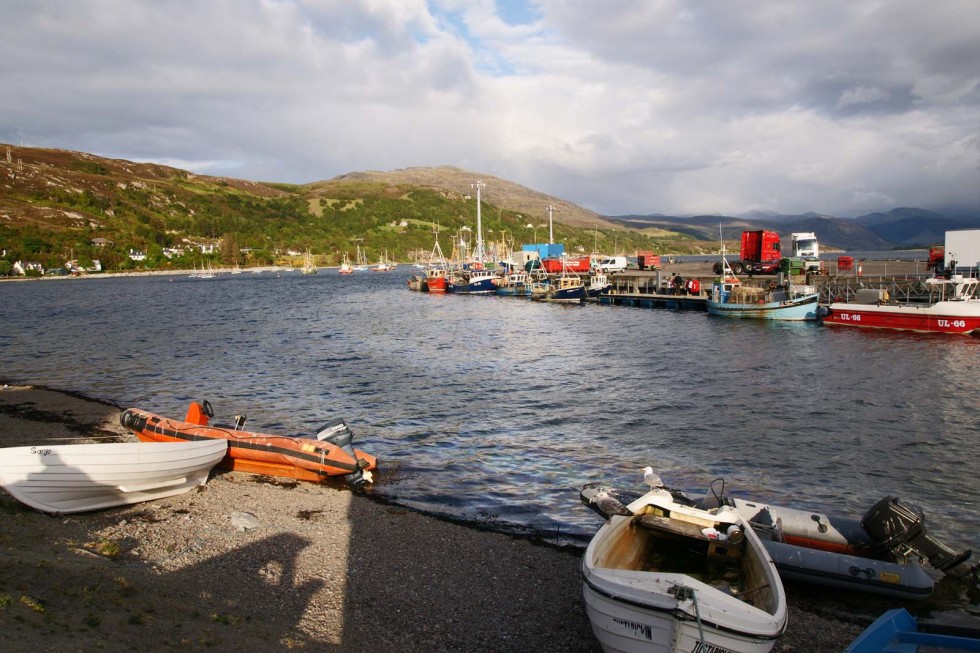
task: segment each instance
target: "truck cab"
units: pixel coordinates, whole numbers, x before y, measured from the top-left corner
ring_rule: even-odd
[[[811,232],[799,232],[791,234],[792,252],[792,257],[802,259],[805,263],[804,267],[805,271],[818,271],[822,268],[819,258],[819,245],[815,233]]]

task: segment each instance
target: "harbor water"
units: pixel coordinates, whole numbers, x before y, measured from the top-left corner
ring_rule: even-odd
[[[955,548],[980,548],[980,466],[977,444],[980,338],[827,329],[812,323],[780,324],[712,318],[703,313],[616,307],[554,305],[501,297],[437,295],[407,291],[408,268],[388,272],[248,273],[199,280],[183,275],[0,283],[0,377],[6,382],[45,385],[181,418],[190,400],[209,400],[225,423],[244,411],[250,430],[287,434],[310,433],[331,417],[343,416],[356,435],[355,445],[378,456],[382,464],[371,492],[402,506],[504,530],[532,532],[553,543],[582,543],[594,533],[600,519],[579,503],[580,486],[598,480],[641,491],[643,466],[651,465],[671,486],[702,491],[715,477],[724,477],[729,494],[856,518],[883,496],[892,494],[924,508],[930,531]]]

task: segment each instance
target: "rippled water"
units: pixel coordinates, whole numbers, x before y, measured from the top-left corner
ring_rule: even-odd
[[[343,415],[356,433],[356,445],[379,456],[383,465],[374,491],[393,501],[434,513],[540,532],[559,541],[592,535],[599,519],[579,504],[578,491],[585,482],[604,480],[639,490],[642,466],[653,465],[671,485],[701,490],[715,476],[725,476],[729,490],[763,500],[858,516],[885,494],[895,494],[924,507],[932,530],[953,545],[978,548],[980,492],[977,446],[980,339],[833,330],[810,324],[770,324],[712,318],[703,313],[594,306],[558,306],[511,298],[427,295],[406,290],[407,269],[387,273],[245,274],[200,281],[181,276],[0,283],[0,378],[73,390],[117,403],[180,417],[191,399],[209,399],[221,418],[247,411],[251,428],[271,432],[311,432],[330,416]]]

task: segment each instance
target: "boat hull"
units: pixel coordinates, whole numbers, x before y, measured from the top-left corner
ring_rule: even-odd
[[[171,419],[133,408],[123,412],[119,420],[123,426],[133,431],[141,441],[174,442],[205,440],[221,440],[227,442],[227,453],[220,463],[222,468],[320,482],[330,477],[343,476],[351,482],[359,482],[362,473],[377,468],[377,461],[375,457],[362,451],[311,438],[282,436],[237,430],[233,428]]]
[[[139,442],[74,445],[49,445],[0,449],[0,483],[14,498],[37,510],[57,514],[91,511],[177,495],[205,483],[211,470],[226,454],[227,443],[216,441],[174,443]]]
[[[980,334],[980,304],[973,302],[941,302],[934,304],[913,305],[861,304],[835,302],[830,305],[826,314],[822,319],[823,325],[850,327],[967,335],[972,334]]]
[[[815,294],[782,302],[768,302],[756,304],[749,304],[718,302],[708,298],[706,305],[708,313],[712,315],[731,318],[794,321],[815,321],[817,317],[818,295]]]
[[[631,541],[640,528],[634,525],[633,517],[613,515],[599,530],[590,543],[582,560],[583,596],[594,633],[605,652],[662,653],[701,651],[715,651],[719,653],[767,653],[786,627],[786,599],[776,571],[758,538],[744,522],[745,542],[744,564],[753,569],[752,585],[759,588],[754,598],[769,606],[768,610],[757,607],[682,573],[641,570],[638,558],[621,566],[609,565],[609,561],[622,557],[637,557],[644,547]],[[677,590],[678,585],[690,589],[690,595],[682,596]]]

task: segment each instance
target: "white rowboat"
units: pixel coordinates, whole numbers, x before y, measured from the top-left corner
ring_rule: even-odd
[[[210,439],[185,443],[155,442],[112,443],[69,445],[42,445],[6,448],[0,449],[0,485],[16,499],[37,510],[57,514],[96,510],[177,495],[206,482],[210,471],[226,454],[227,444],[225,440]]]

